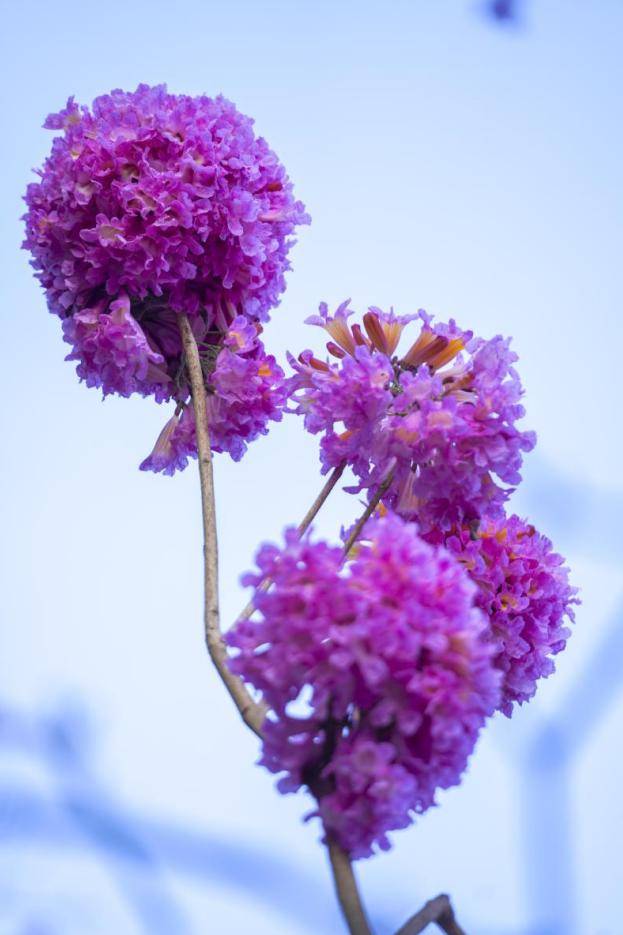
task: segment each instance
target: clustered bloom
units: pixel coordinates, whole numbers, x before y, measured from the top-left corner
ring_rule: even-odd
[[[342,549],[286,532],[285,548],[266,545],[258,552],[258,571],[242,580],[255,588],[254,604],[261,617],[239,622],[227,638],[238,651],[231,667],[262,693],[271,710],[263,729],[263,765],[283,775],[278,786],[286,793],[306,785],[316,797],[324,828],[354,857],[368,856],[376,846],[388,848],[387,831],[408,826],[413,816],[434,804],[436,790],[458,784],[483,723],[498,704],[500,675],[492,664],[493,645],[482,636],[487,622],[474,604],[476,588],[463,568],[445,549],[431,546],[420,538],[414,526],[391,514],[367,523],[364,541],[344,565]],[[274,582],[269,592],[261,585],[267,578]]]
[[[574,620],[573,605],[577,603],[577,590],[570,586],[564,559],[553,551],[551,542],[533,527],[514,515],[507,520],[486,520],[477,530],[460,527],[443,536],[433,535],[430,540],[441,541],[465,568],[477,586],[476,603],[488,619],[488,636],[495,648],[494,664],[503,674],[500,709],[510,717],[514,704],[528,701],[535,693],[538,680],[551,674],[555,669],[552,657],[564,649],[570,632],[564,623],[565,617]]]
[[[359,483],[350,492],[366,491],[371,504],[381,501],[350,553],[287,531],[285,547],[264,546],[258,554],[259,571],[242,579],[255,588],[254,606],[258,615],[237,623],[228,640],[237,651],[232,668],[261,693],[270,710],[263,729],[262,765],[281,776],[278,786],[284,793],[307,787],[314,796],[327,836],[335,839],[354,858],[389,846],[387,832],[404,827],[434,803],[436,791],[458,783],[485,719],[498,709],[510,716],[514,705],[533,697],[538,680],[553,671],[553,657],[565,647],[576,597],[563,562],[546,539],[517,517],[505,517],[505,503],[520,478],[521,457],[535,445],[534,434],[520,429],[522,390],[509,341],[499,336],[487,341],[460,329],[454,321],[436,325],[425,312],[403,317],[371,307],[360,324],[350,324],[348,303],[343,303],[331,317],[325,304],[309,322],[327,329],[331,359],[320,360],[307,350],[295,359],[287,390],[308,431],[320,434],[323,472],[349,464]],[[405,353],[396,353],[403,330],[416,320],[420,331]]]
[[[363,325],[349,325],[349,303],[343,303],[331,317],[325,304],[309,322],[324,327],[333,339],[326,345],[335,361],[319,360],[309,350],[290,360],[295,372],[288,385],[298,413],[303,413],[307,430],[322,434],[321,455],[324,472],[345,462],[351,466],[359,481],[359,489],[375,490],[383,480],[392,477],[383,501],[402,515],[417,520],[422,530],[472,521],[486,515],[501,516],[512,485],[519,483],[522,455],[534,447],[535,435],[516,427],[523,414],[521,383],[513,365],[517,358],[503,337],[482,340],[458,328],[455,322],[435,325],[425,312],[400,317],[372,307],[363,317]],[[403,330],[413,320],[420,321],[420,334],[404,355],[395,353]]]
[[[523,454],[534,448],[535,436],[520,428],[522,389],[508,339],[482,340],[452,321],[440,325],[423,311],[404,317],[371,308],[356,325],[346,301],[331,316],[325,304],[309,322],[328,331],[330,360],[303,351],[289,380],[261,342],[262,325],[282,294],[294,229],[309,220],[274,152],[253,131],[252,122],[224,98],[176,96],[141,84],[134,93],[116,91],[96,99],[91,110],[69,101],[64,110],[47,118],[46,127],[60,131],[36,182],[27,188],[26,244],[52,312],[58,315],[80,379],[107,394],[152,396],[158,402],[174,401],[175,409],[141,468],[171,475],[197,456],[197,432],[180,332],[180,315],[185,315],[197,345],[207,399],[211,448],[240,460],[248,444],[282,416],[289,400],[309,431],[320,435],[323,472],[348,465],[376,511],[349,552],[288,529],[284,547],[264,545],[258,554],[258,570],[242,579],[254,589],[254,615],[239,621],[229,635],[232,669],[262,694],[269,711],[263,727],[262,764],[278,775],[282,792],[310,790],[326,833],[355,858],[389,846],[387,835],[434,805],[437,790],[458,784],[485,720],[498,709],[507,714],[534,695],[538,680],[554,671],[553,657],[565,647],[577,597],[563,561],[546,538],[516,516],[505,517],[505,503],[519,480]],[[397,352],[403,330],[416,321],[418,329],[405,351]]]
[[[221,362],[221,375],[211,375],[211,367],[235,321],[243,317],[253,325],[266,321],[282,293],[294,228],[309,221],[280,162],[264,140],[253,133],[253,122],[225,99],[167,94],[166,87],[140,85],[135,92],[114,91],[95,100],[90,110],[70,100],[64,110],[47,118],[45,127],[60,131],[36,182],[27,187],[26,242],[51,311],[62,319],[64,336],[72,348],[68,359],[77,361],[78,375],[90,386],[100,387],[104,393],[153,395],[159,402],[171,399],[184,404],[189,397],[177,319],[180,312],[187,314],[201,351],[211,392],[217,394],[220,381],[240,382],[242,369],[252,370],[248,357]],[[263,398],[251,401],[253,411],[248,424],[239,412],[227,413],[227,393],[212,405],[217,449],[241,451],[239,439],[255,437],[260,410],[281,409],[279,399],[267,407],[265,397],[267,374],[250,376]],[[236,388],[232,390],[235,407],[249,402],[249,394],[242,400]],[[224,436],[230,424],[236,428],[231,439]],[[258,360],[265,356],[262,348],[255,353]]]

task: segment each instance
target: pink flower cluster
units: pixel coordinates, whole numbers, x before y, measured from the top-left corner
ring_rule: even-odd
[[[258,343],[255,352],[259,379],[244,351],[238,361],[222,359],[218,377],[210,373],[226,336],[241,317],[254,324],[265,321],[282,294],[294,228],[309,221],[283,168],[263,138],[254,136],[252,121],[223,98],[173,96],[163,87],[139,86],[135,92],[114,91],[95,100],[91,109],[69,101],[64,111],[49,117],[45,127],[60,131],[36,182],[27,187],[26,242],[51,311],[61,316],[65,340],[73,347],[68,359],[77,361],[78,375],[90,386],[100,387],[104,393],[153,395],[158,402],[173,398],[183,404],[188,397],[177,317],[182,312],[188,314],[205,363],[206,380],[214,396],[220,382],[229,383],[237,411],[228,413],[227,393],[213,402],[215,448],[242,452],[241,439],[251,439],[281,407],[281,375]],[[261,400],[239,392],[244,369],[260,390]],[[279,385],[277,397],[268,405],[264,394],[271,379]],[[247,420],[239,409],[250,402],[253,411]]]
[[[290,361],[296,371],[289,384],[296,411],[304,415],[307,430],[322,434],[321,453],[324,471],[346,461],[359,479],[359,489],[373,490],[391,473],[392,481],[383,501],[405,517],[416,518],[422,530],[471,521],[483,515],[503,515],[503,504],[510,494],[509,486],[519,483],[522,455],[535,445],[535,434],[519,429],[516,424],[523,415],[521,383],[513,366],[516,358],[507,341],[499,336],[485,342],[458,328],[456,324],[434,325],[424,311],[404,318],[372,308],[363,317],[363,325],[349,325],[350,311],[346,302],[330,317],[325,304],[310,322],[324,327],[332,339],[327,346],[335,361],[319,360],[309,350]],[[404,354],[396,353],[403,329],[415,319],[420,321],[420,334]]]
[[[534,447],[534,435],[519,428],[522,390],[507,339],[478,340],[455,324],[435,325],[423,311],[405,318],[370,308],[361,325],[348,323],[351,313],[346,302],[330,317],[325,305],[311,322],[328,330],[331,360],[320,360],[307,350],[296,360],[288,391],[309,432],[320,433],[323,470],[349,465],[369,498],[383,496],[376,517],[368,522],[345,563],[343,550],[287,532],[285,548],[265,546],[258,555],[259,572],[245,579],[255,590],[254,605],[259,616],[238,624],[230,634],[234,670],[261,692],[270,709],[263,731],[263,765],[282,776],[278,787],[286,793],[306,786],[315,797],[325,831],[355,858],[388,846],[387,832],[404,827],[434,803],[436,791],[458,783],[484,721],[497,709],[507,714],[534,694],[538,680],[553,671],[553,656],[564,648],[576,598],[561,557],[554,553],[550,542],[516,517],[506,518],[503,505],[518,482],[523,453]],[[403,330],[416,319],[420,330],[406,352],[396,353]]]
[[[47,118],[45,127],[60,131],[37,181],[27,189],[26,241],[52,311],[63,317],[126,291],[135,302],[164,296],[168,308],[207,318],[208,327],[217,322],[221,308],[230,304],[253,319],[265,320],[284,288],[287,256],[295,226],[308,221],[302,204],[294,199],[286,172],[263,138],[254,136],[253,121],[239,112],[227,99],[168,94],[165,86],[139,86],[135,92],[114,91],[95,100],[91,110],[70,100],[64,110]]]
[[[282,792],[310,789],[326,832],[355,858],[389,846],[387,835],[433,805],[437,791],[459,782],[484,722],[497,709],[507,714],[534,695],[538,680],[554,671],[553,657],[565,647],[577,597],[562,559],[533,527],[505,512],[505,504],[520,479],[521,458],[536,444],[534,434],[520,427],[522,389],[508,339],[482,340],[452,322],[436,325],[424,311],[404,317],[372,308],[354,325],[347,301],[331,316],[326,305],[309,321],[328,331],[330,360],[303,351],[289,380],[260,341],[263,324],[282,293],[294,228],[309,221],[277,157],[253,131],[252,122],[225,99],[169,95],[165,88],[140,85],[134,93],[116,91],[97,99],[90,110],[71,101],[45,125],[59,132],[37,182],[27,187],[26,244],[52,312],[58,315],[80,379],[106,394],[153,396],[157,402],[174,401],[175,409],[141,468],[172,475],[197,454],[196,426],[179,326],[185,314],[197,344],[203,375],[212,448],[236,459],[291,404],[310,432],[320,435],[323,472],[348,464],[369,500],[381,503],[351,552],[287,531],[284,547],[262,546],[256,571],[244,580],[254,588],[254,614],[229,632],[232,669],[262,694],[270,709],[263,728],[262,764],[279,776]],[[414,331],[406,350],[397,351],[404,330]]]
[[[508,716],[512,715],[513,704],[527,702],[535,694],[538,680],[554,672],[553,657],[564,649],[570,632],[564,622],[566,617],[574,620],[573,605],[578,603],[577,590],[570,586],[564,559],[553,551],[551,542],[531,526],[514,515],[507,520],[485,520],[477,530],[460,527],[443,536],[431,534],[429,541],[441,541],[449,552],[463,565],[477,587],[476,603],[488,620],[488,636],[495,648],[494,664],[503,674],[502,695],[499,707]]]
[[[433,805],[436,790],[458,783],[483,723],[499,702],[500,674],[492,664],[493,646],[483,636],[487,621],[474,604],[476,588],[460,565],[445,549],[432,547],[419,537],[414,526],[393,515],[371,521],[355,555],[344,566],[342,549],[300,538],[294,530],[288,530],[284,549],[266,545],[258,552],[258,573],[246,576],[245,582],[255,587],[255,606],[262,617],[241,622],[229,633],[229,643],[239,651],[231,667],[264,694],[271,711],[265,723],[262,764],[282,775],[280,790],[293,792],[305,784],[315,795],[324,827],[354,857],[369,856],[375,846],[388,847],[387,832],[410,824],[413,815]],[[267,578],[274,582],[270,592],[260,587]]]

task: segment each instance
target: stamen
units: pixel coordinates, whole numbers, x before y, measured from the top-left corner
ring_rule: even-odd
[[[328,372],[331,370],[328,364],[312,356],[305,362],[314,369],[319,371]]]
[[[370,347],[370,343],[363,333],[359,324],[355,324],[352,328],[352,332],[355,343],[359,346],[365,346]]]
[[[441,351],[446,345],[448,339],[435,335],[431,330],[423,329],[416,341],[402,359],[402,363],[406,364],[409,366],[417,367],[428,360],[431,356]]]
[[[388,354],[389,350],[387,340],[379,318],[374,312],[367,312],[363,317],[363,321],[365,329],[373,345],[384,354]]]
[[[345,351],[336,344],[330,340],[326,346],[329,352],[335,357],[339,359],[343,359],[346,355]]]

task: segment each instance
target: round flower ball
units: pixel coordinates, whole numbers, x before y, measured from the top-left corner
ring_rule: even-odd
[[[320,435],[323,473],[347,463],[359,482],[350,492],[367,490],[370,497],[387,480],[382,502],[402,516],[417,523],[421,531],[450,528],[456,523],[467,523],[489,515],[503,516],[503,505],[521,478],[522,455],[535,447],[535,434],[521,427],[523,389],[514,365],[518,358],[501,335],[485,341],[451,322],[435,324],[424,310],[402,317],[373,307],[363,316],[362,323],[350,324],[351,311],[346,301],[331,316],[325,302],[307,322],[322,327],[332,339],[325,345],[332,359],[320,360],[307,350],[290,362],[295,372],[288,382],[295,413],[303,414],[306,430]],[[399,350],[401,335],[414,321],[419,323],[417,338],[406,351]]]
[[[344,566],[342,549],[300,538],[294,529],[287,532],[285,547],[264,546],[258,554],[259,571],[243,579],[255,588],[254,602],[259,617],[238,623],[229,635],[229,643],[239,651],[231,663],[234,670],[262,693],[270,709],[263,728],[262,764],[280,776],[279,790],[290,793],[305,785],[316,798],[324,829],[354,858],[369,856],[377,848],[388,848],[387,832],[410,825],[414,815],[433,806],[437,790],[458,784],[484,722],[498,704],[500,675],[492,663],[493,646],[482,637],[487,623],[474,603],[476,588],[463,567],[445,549],[432,547],[418,536],[415,526],[392,514],[367,523],[364,540]],[[262,587],[267,578],[274,582],[270,591]]]
[[[494,664],[503,674],[500,710],[510,717],[514,706],[530,700],[536,692],[538,681],[554,672],[554,657],[565,648],[570,631],[566,623],[574,620],[573,606],[578,603],[577,590],[569,584],[569,572],[563,558],[553,550],[551,541],[537,531],[535,527],[516,516],[503,520],[487,520],[477,528],[458,528],[445,538],[445,546],[463,565],[478,588],[476,602],[488,621],[488,638],[495,650]]]
[[[262,137],[255,136],[253,122],[226,99],[168,94],[166,87],[140,85],[135,92],[113,91],[96,99],[90,109],[70,99],[62,112],[49,116],[44,126],[59,132],[35,183],[28,185],[25,242],[51,311],[63,319],[65,339],[71,344],[81,378],[108,393],[155,395],[159,401],[178,396],[181,346],[176,317],[181,311],[189,316],[204,359],[215,359],[221,336],[240,315],[258,323],[266,320],[282,294],[294,228],[309,221],[279,160]]]

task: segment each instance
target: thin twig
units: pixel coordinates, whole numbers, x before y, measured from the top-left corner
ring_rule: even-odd
[[[334,469],[318,495],[297,527],[297,531],[300,537],[307,530],[328,498],[341,476],[346,466],[345,460]],[[255,609],[253,598],[241,612],[236,619],[237,624],[249,618]],[[258,590],[265,591],[269,589],[272,583],[272,579],[268,576],[258,585]]]
[[[256,703],[239,677],[233,674],[229,668],[227,651],[220,628],[218,596],[218,552],[212,457],[207,416],[206,394],[202,369],[197,344],[187,316],[179,313],[179,326],[194,407],[201,493],[204,543],[204,616],[205,640],[210,657],[224,685],[235,704],[243,720],[253,732],[260,736],[265,713],[264,707]]]
[[[346,466],[345,460],[332,471],[319,494],[297,527],[298,534],[302,535],[312,523],[318,513],[342,475]]]
[[[363,528],[376,509],[382,497],[389,487],[393,478],[394,473],[393,469],[380,484],[361,517],[356,522],[344,546],[343,552],[345,557],[347,557]]]
[[[449,897],[444,893],[427,902],[421,910],[408,920],[395,935],[419,935],[429,924],[434,923],[447,935],[467,935],[456,921]]]
[[[339,904],[351,935],[373,935],[365,912],[350,859],[344,850],[333,839],[329,839],[327,846],[335,888]]]

